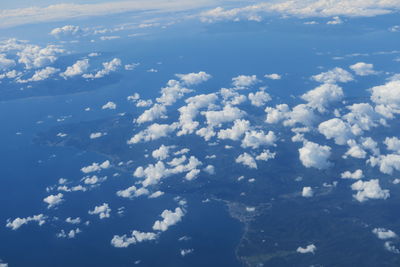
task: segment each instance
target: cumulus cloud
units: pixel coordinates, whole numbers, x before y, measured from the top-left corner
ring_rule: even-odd
[[[400,171],[400,155],[394,154],[390,154],[386,155],[381,155],[377,157],[371,157],[368,161],[372,167],[379,166],[379,169],[382,173],[391,175],[395,170]]]
[[[342,119],[335,118],[328,120],[321,123],[318,127],[318,131],[322,134],[328,139],[334,139],[336,144],[341,145],[342,145],[346,144],[348,140],[352,137],[353,137],[350,126],[341,120]]]
[[[68,37],[77,36],[81,34],[83,32],[79,26],[70,25],[66,25],[62,27],[54,28],[55,29],[51,30],[50,35],[51,35],[57,38]]]
[[[130,144],[135,144],[141,142],[146,142],[168,136],[168,134],[174,131],[177,127],[176,123],[171,125],[165,124],[161,124],[155,123],[146,128],[145,130],[141,131],[132,137],[127,143]]]
[[[384,143],[386,146],[388,150],[393,151],[398,154],[400,154],[400,139],[399,139],[396,137],[387,137],[384,141]]]
[[[257,169],[257,164],[254,158],[249,154],[245,152],[244,153],[238,156],[235,161],[236,163],[240,163],[248,167],[253,169]]]
[[[363,62],[359,62],[355,64],[350,66],[350,70],[351,68],[357,75],[361,76],[365,76],[377,74],[377,73],[373,68],[373,64],[368,64]]]
[[[256,156],[256,160],[269,161],[267,160],[274,159],[276,155],[276,153],[274,153],[269,150],[262,150],[264,151],[260,153],[260,154]]]
[[[320,112],[325,112],[326,108],[328,108],[331,103],[334,103],[340,101],[343,97],[344,96],[342,88],[334,84],[323,84],[314,89],[307,92],[306,94],[302,95],[302,99],[306,100],[307,101],[309,106],[316,109]]]
[[[185,100],[187,105],[179,108],[178,110],[180,114],[179,119],[179,123],[180,131],[176,134],[179,136],[192,133],[196,130],[200,123],[194,120],[199,113],[199,109],[207,107],[214,104],[217,101],[218,97],[215,93],[212,94],[202,94],[191,97]]]
[[[17,52],[18,60],[19,63],[24,64],[26,69],[41,68],[53,63],[57,60],[59,54],[65,53],[65,50],[55,45],[49,45],[43,48],[37,45],[33,45],[27,44],[29,45],[25,45],[21,51]]]
[[[9,219],[7,221],[6,227],[13,229],[11,230],[16,230],[20,228],[22,226],[31,222],[37,222],[39,226],[40,226],[46,223],[47,216],[46,216],[42,214],[37,214],[39,215],[35,215],[24,218],[19,218],[19,217],[13,220]]]
[[[246,132],[241,144],[241,146],[245,148],[250,147],[254,149],[256,149],[260,147],[261,146],[271,146],[275,145],[277,138],[274,132],[269,130],[268,134],[261,130],[257,131],[256,130],[252,130]]]
[[[137,119],[136,122],[140,124],[142,123],[149,122],[162,117],[165,117],[166,111],[167,111],[165,106],[160,104],[155,104],[154,106],[149,109],[144,111]]]
[[[197,73],[181,74],[176,74],[177,77],[187,85],[196,85],[205,82],[211,78],[212,76],[203,71],[201,71]]]
[[[315,253],[316,249],[317,249],[315,245],[313,244],[311,244],[305,247],[306,248],[300,247],[298,247],[296,251],[299,253],[303,254],[308,253]]]
[[[389,190],[384,190],[380,187],[379,180],[377,179],[373,179],[369,181],[362,181],[360,180],[351,185],[351,189],[358,192],[353,196],[357,201],[362,202],[364,202],[370,199],[385,199],[389,198],[390,194],[389,195]]]
[[[50,195],[43,199],[44,202],[48,204],[47,208],[49,209],[59,205],[60,204],[64,201],[62,192],[57,194],[58,195]]]
[[[299,156],[300,160],[304,166],[308,168],[313,167],[319,169],[325,169],[331,166],[333,164],[328,161],[328,160],[331,154],[331,148],[328,146],[322,146],[318,144],[308,141],[306,141],[303,146],[303,147],[299,149]]]
[[[270,74],[268,74],[264,75],[265,78],[273,80],[280,80],[282,78],[281,75],[274,73]]]
[[[234,120],[242,118],[244,116],[245,112],[236,107],[233,107],[229,105],[226,105],[222,110],[218,111],[204,111],[200,113],[206,117],[207,124],[211,126],[216,126],[223,123],[234,121]]]
[[[86,174],[88,173],[101,171],[101,170],[109,168],[110,166],[111,165],[109,160],[107,160],[102,163],[92,163],[91,165],[81,168],[81,171]]]
[[[66,67],[68,68],[64,72],[59,75],[65,78],[65,79],[67,78],[76,76],[84,74],[88,69],[90,65],[89,64],[89,60],[87,59],[82,59],[84,60],[79,60],[75,62],[72,66]]]
[[[353,76],[347,71],[341,68],[337,67],[333,69],[326,72],[321,73],[317,75],[312,76],[312,79],[318,82],[323,83],[335,83],[339,82],[344,83],[354,80]]]
[[[142,243],[140,242],[154,240],[157,238],[157,234],[150,232],[141,232],[134,230],[131,234],[130,236],[125,235],[121,236],[115,235],[114,236],[111,241],[111,245],[117,248],[125,248],[133,244]]]
[[[117,191],[116,195],[120,197],[132,199],[141,196],[150,194],[149,193],[149,191],[145,188],[139,188],[139,189],[134,186],[132,186],[124,190]]]
[[[383,240],[395,238],[397,237],[397,234],[391,230],[383,228],[374,228],[372,231],[378,238]]]
[[[6,70],[15,66],[16,64],[14,60],[12,59],[8,59],[5,54],[0,54],[0,70]]]
[[[310,187],[303,187],[302,192],[302,196],[306,198],[308,198],[313,197],[314,193],[312,188]]]
[[[36,82],[45,80],[49,78],[53,75],[59,71],[60,70],[52,67],[46,67],[46,68],[35,71],[35,72],[32,77],[26,80],[22,80],[18,79],[17,82],[21,83],[32,82]]]
[[[391,81],[383,85],[371,88],[371,99],[374,103],[383,105],[388,106],[388,107],[398,111],[399,113],[400,107],[400,94],[398,93],[400,86],[400,80],[394,80],[396,81]]]
[[[252,76],[244,75],[239,75],[239,76],[232,78],[232,82],[233,86],[237,89],[246,89],[254,85],[259,82],[256,75],[250,75]]]
[[[93,79],[102,78],[112,72],[118,71],[117,70],[122,64],[121,60],[119,58],[115,58],[111,60],[112,61],[102,63],[103,67],[104,68],[100,70],[94,74],[83,74],[83,77]]]
[[[234,123],[232,127],[227,129],[223,129],[218,132],[218,138],[221,139],[230,139],[236,141],[240,139],[243,135],[244,133],[250,129],[250,122],[246,120],[241,120],[239,119],[234,121]]]
[[[108,102],[102,106],[103,111],[104,110],[107,109],[113,110],[117,108],[117,106],[114,102],[110,101]]]
[[[164,231],[168,230],[168,228],[176,224],[181,221],[183,216],[184,216],[184,209],[183,211],[180,207],[176,207],[175,211],[168,210],[164,210],[161,214],[162,220],[158,220],[154,223],[153,228],[153,230],[158,231]]]
[[[353,172],[347,171],[346,171],[341,174],[341,178],[346,179],[360,179],[364,177],[363,172],[361,169],[357,169],[357,170]]]
[[[100,219],[102,219],[109,218],[110,216],[111,209],[107,203],[103,203],[103,204],[99,206],[94,206],[96,207],[92,210],[90,210],[89,209],[88,214],[93,215],[98,215]]]
[[[283,121],[283,125],[288,126],[293,126],[299,123],[306,126],[310,126],[315,123],[317,118],[313,110],[313,108],[305,104],[301,104],[297,105],[291,110],[287,104],[278,104],[275,108],[271,107],[266,107],[265,112],[267,113],[266,120],[267,123],[274,124]]]
[[[190,175],[195,175],[197,171],[191,172],[191,171],[196,169],[203,164],[196,157],[192,156],[188,159],[185,155],[179,158],[175,158],[167,163],[174,168],[169,168],[161,161],[159,161],[155,164],[150,164],[145,168],[140,166],[134,171],[134,176],[139,178],[143,178],[142,185],[145,187],[156,184],[163,178],[176,174],[185,173],[185,172],[190,173],[189,178],[191,178]],[[183,163],[188,162],[185,164]]]
[[[259,91],[255,93],[249,93],[248,97],[251,102],[251,104],[257,107],[259,107],[263,106],[269,101],[272,99],[270,95],[264,91]]]
[[[152,152],[152,157],[159,160],[164,160],[168,158],[169,157],[169,153],[170,147],[168,146],[161,145],[160,147]]]

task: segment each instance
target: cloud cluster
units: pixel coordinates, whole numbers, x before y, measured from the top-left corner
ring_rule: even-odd
[[[380,187],[379,180],[377,179],[373,179],[369,181],[362,181],[360,180],[351,185],[351,189],[358,192],[353,196],[357,201],[362,202],[364,202],[370,199],[385,199],[389,198],[390,194],[389,195],[389,190],[384,190]]]

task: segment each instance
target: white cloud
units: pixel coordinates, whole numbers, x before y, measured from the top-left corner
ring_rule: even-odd
[[[231,105],[226,105],[222,110],[218,111],[204,111],[200,113],[205,116],[207,121],[207,124],[211,126],[216,126],[223,123],[234,121],[234,120],[242,118],[244,116],[245,112],[241,111],[239,108],[230,106]]]
[[[194,249],[182,249],[180,250],[180,254],[183,258],[184,257],[194,252]]]
[[[110,101],[108,102],[102,106],[103,111],[104,110],[107,109],[114,110],[118,107],[117,106],[114,102]]]
[[[344,96],[342,88],[334,84],[323,84],[314,89],[307,92],[306,94],[302,95],[302,99],[306,100],[307,101],[309,106],[313,108],[318,109],[319,112],[325,112],[326,108],[328,108],[330,104],[336,102],[340,101],[343,97]]]
[[[232,82],[233,86],[237,89],[247,89],[247,88],[252,86],[259,82],[256,75],[246,76],[248,75],[239,75],[239,76],[232,78]]]
[[[400,154],[400,139],[399,139],[396,137],[390,137],[392,138],[387,137],[384,141],[384,143],[386,146],[388,150],[393,151],[398,154]]]
[[[389,154],[387,155],[383,155],[376,157],[371,157],[368,161],[372,167],[379,166],[380,171],[385,174],[389,174],[391,175],[395,170],[400,171],[400,155],[394,154]]]
[[[191,181],[189,180],[193,180],[197,178],[200,173],[200,170],[198,169],[194,169],[190,170],[185,176],[185,179]]]
[[[157,0],[147,1],[149,0],[140,0],[136,1],[117,1],[98,3],[85,4],[65,3],[53,4],[45,7],[33,6],[24,8],[8,9],[4,9],[0,14],[0,27],[4,28],[27,24],[55,21],[64,21],[79,18],[85,18],[93,16],[97,16],[117,14],[129,12],[135,12],[144,11],[149,12],[149,10],[156,12],[162,12],[181,11],[199,8],[215,3],[214,1],[204,0],[199,0],[195,2],[191,2],[180,0],[169,1]]]
[[[219,7],[201,13],[200,17],[203,22],[212,22],[228,20],[234,21],[243,20],[254,20],[259,21],[270,13],[277,13],[286,16],[293,16],[302,18],[317,17],[334,17],[338,16],[361,17],[365,16],[368,17],[386,14],[394,12],[400,8],[400,4],[396,1],[377,0],[361,1],[357,1],[337,0],[333,1],[317,0],[283,0],[285,1],[263,2],[237,8],[226,9]],[[336,25],[339,20],[334,18]]]
[[[244,138],[243,138],[241,146],[245,148],[250,147],[254,149],[256,149],[260,147],[261,146],[271,146],[275,145],[277,138],[274,132],[270,130],[267,134],[263,132],[265,131],[259,130],[260,131],[250,130],[252,131],[247,131]]]
[[[274,159],[276,155],[276,153],[274,153],[268,150],[263,150],[263,152],[256,156],[256,160],[269,161],[267,160]]]
[[[153,228],[153,230],[160,231],[164,231],[168,230],[168,228],[176,224],[181,221],[183,216],[184,216],[184,212],[180,207],[176,207],[175,211],[168,210],[164,210],[161,214],[161,218],[162,216],[163,220],[158,220],[154,223]]]
[[[65,221],[70,224],[80,224],[81,222],[81,218],[79,217],[75,218],[67,217]]]
[[[103,203],[103,204],[99,206],[94,206],[96,207],[92,210],[90,210],[87,212],[91,215],[99,215],[99,218],[102,219],[109,218],[110,216],[111,209],[107,203]]]
[[[373,179],[369,181],[365,181],[365,182],[360,180],[351,185],[351,189],[358,192],[353,196],[357,201],[361,202],[365,202],[369,199],[385,199],[389,198],[390,194],[389,195],[389,190],[382,190],[380,186],[379,181],[378,179]]]
[[[154,199],[152,198],[157,198],[165,194],[163,193],[165,192],[159,191],[157,191],[155,192],[150,195],[149,194],[149,198]]]
[[[162,117],[165,117],[166,111],[167,111],[165,106],[160,104],[155,104],[154,106],[149,109],[144,111],[137,119],[136,122],[140,124],[142,123],[149,122]]]
[[[249,154],[245,152],[244,153],[238,156],[235,161],[236,163],[240,163],[248,167],[253,169],[257,169],[257,164],[254,158]]]
[[[388,251],[396,254],[400,254],[400,250],[396,248],[393,244],[394,243],[390,241],[386,241],[384,244],[384,248]]]
[[[218,138],[221,139],[230,139],[236,141],[240,139],[243,135],[244,133],[250,129],[250,122],[246,120],[241,120],[237,119],[239,120],[235,120],[233,125],[232,128],[224,129],[220,130],[218,133]]]
[[[352,137],[353,137],[350,126],[341,120],[342,119],[335,118],[328,120],[321,123],[318,127],[318,131],[322,134],[328,139],[334,139],[336,144],[341,145],[342,145],[346,144],[348,140]]]
[[[181,158],[175,158],[168,163],[168,164],[174,168],[167,168],[163,162],[159,161],[155,164],[149,164],[145,169],[141,166],[136,169],[133,176],[140,178],[144,178],[141,184],[145,187],[156,184],[163,178],[176,174],[178,174],[186,172],[190,172],[195,169],[196,169],[203,164],[195,157],[191,156],[188,160],[186,164],[183,163],[188,159],[184,154]],[[193,172],[190,174],[193,175],[197,173]]]
[[[318,82],[323,83],[335,83],[339,82],[344,83],[354,80],[352,75],[347,71],[341,68],[337,67],[333,69],[326,72],[321,73],[317,75],[312,76],[312,79]]]
[[[84,79],[85,78],[89,78],[94,79],[101,78],[113,72],[117,71],[117,70],[122,64],[121,60],[119,58],[115,58],[111,60],[112,61],[102,63],[103,67],[104,68],[100,70],[94,74],[83,74]]]
[[[308,253],[315,253],[316,249],[317,249],[315,245],[313,244],[311,244],[305,247],[306,248],[300,247],[298,247],[296,251],[299,253],[303,254]]]
[[[266,122],[272,124],[277,123],[283,120],[283,125],[288,126],[293,126],[298,123],[302,124],[306,126],[311,126],[315,122],[317,118],[313,110],[313,108],[305,104],[300,104],[296,106],[291,110],[289,108],[287,104],[279,104],[275,108],[271,107],[266,107],[265,112],[267,113]]]
[[[394,232],[388,229],[382,228],[374,228],[372,231],[378,238],[383,240],[388,239],[396,238],[397,236],[398,235]]]
[[[57,238],[67,238],[71,239],[76,237],[76,235],[82,232],[79,228],[78,228],[70,230],[67,234],[64,230],[60,230],[62,231],[58,233],[56,235]]]
[[[91,165],[81,168],[81,171],[86,174],[88,173],[101,171],[102,169],[106,169],[110,167],[110,162],[111,161],[107,160],[100,164],[98,163],[92,163]]]
[[[117,196],[125,198],[133,199],[133,198],[149,194],[149,191],[145,188],[140,188],[138,189],[134,186],[130,186],[132,187],[127,188],[124,190],[117,191]]]
[[[162,145],[160,147],[152,152],[152,157],[159,160],[164,160],[168,158],[169,156],[169,154],[170,146],[166,146]]]
[[[40,68],[55,62],[57,59],[58,54],[64,53],[65,50],[55,45],[49,45],[43,48],[37,45],[33,45],[27,44],[29,45],[25,45],[21,51],[17,52],[18,58],[19,56],[18,62],[25,65],[25,69]]]
[[[201,71],[197,73],[181,74],[176,74],[177,77],[187,85],[196,85],[205,82],[211,78],[211,77],[213,77],[205,72]]]
[[[181,98],[186,94],[192,92],[193,90],[183,87],[181,83],[175,80],[170,80],[167,82],[167,86],[162,88],[161,91],[161,96],[155,100],[158,102],[166,106],[168,106],[173,105],[177,100]]]
[[[347,171],[346,171],[341,174],[341,178],[346,179],[360,179],[364,177],[363,172],[361,169],[357,169],[357,170],[353,172]]]
[[[64,201],[62,192],[57,194],[58,195],[50,195],[43,199],[44,202],[48,204],[47,208],[49,209],[59,205],[60,204]]]
[[[157,234],[149,232],[145,233],[146,232],[140,232],[135,230],[131,232],[131,236],[124,235],[122,236],[114,235],[114,236],[111,241],[111,245],[117,248],[125,248],[131,245],[131,244],[135,244],[140,243],[144,241],[149,241],[154,240],[157,238]]]
[[[187,99],[185,101],[187,105],[179,108],[178,110],[180,113],[179,121],[179,125],[181,129],[177,134],[179,136],[193,133],[195,129],[199,126],[199,122],[193,120],[195,119],[199,112],[199,109],[213,105],[218,98],[218,96],[214,93],[212,94],[206,94],[208,95],[203,94],[194,96]]]
[[[251,102],[251,104],[257,107],[259,107],[263,106],[269,101],[272,99],[270,95],[267,93],[263,91],[259,91],[255,93],[249,93],[248,97]]]
[[[40,226],[46,223],[47,216],[46,216],[42,214],[38,214],[38,215],[31,216],[24,218],[19,218],[19,217],[11,221],[9,218],[7,221],[6,227],[13,229],[11,230],[16,230],[20,228],[22,226],[29,223],[30,222],[37,222],[39,226]]]
[[[103,133],[99,132],[94,132],[96,133],[91,133],[89,137],[91,139],[95,139],[99,138],[103,136]]]
[[[70,25],[66,25],[62,27],[54,28],[50,33],[50,35],[54,35],[53,36],[58,38],[67,37],[77,36],[81,34],[83,32],[79,26]]]
[[[303,187],[302,192],[302,197],[308,198],[313,197],[314,193],[312,188],[310,187]]]
[[[274,73],[272,74],[268,74],[264,75],[265,78],[273,80],[279,80],[281,79],[281,75]]]
[[[60,76],[67,78],[76,76],[81,75],[86,72],[90,65],[89,64],[89,60],[87,59],[82,59],[84,60],[79,60],[75,62],[72,66],[66,67],[68,68],[64,71],[66,72],[61,73]]]
[[[355,64],[350,66],[350,70],[351,68],[357,75],[361,76],[365,76],[377,74],[377,73],[373,68],[373,64],[368,64],[363,62],[359,62]]]
[[[162,124],[154,123],[144,130],[138,133],[131,138],[127,143],[129,144],[133,144],[141,142],[146,142],[168,136],[168,134],[172,132],[176,129],[177,125],[175,124],[170,125],[166,124]]]
[[[16,64],[14,60],[6,58],[6,55],[4,54],[0,54],[0,70],[6,70],[15,66]]]
[[[328,146],[322,146],[318,144],[308,141],[306,141],[302,148],[299,149],[299,157],[303,165],[308,168],[313,167],[319,169],[325,169],[331,166],[333,164],[328,161],[328,159],[331,154],[331,148]]]
[[[343,23],[342,19],[338,16],[335,16],[331,19],[333,20],[328,21],[327,24],[330,25],[336,25],[341,24]]]
[[[17,82],[22,83],[31,82],[35,82],[42,81],[47,79],[59,71],[60,70],[52,67],[46,67],[46,68],[35,71],[35,72],[32,77],[26,80],[19,80],[18,78]]]
[[[372,93],[371,98],[371,99],[374,103],[383,105],[388,106],[388,107],[397,111],[397,113],[400,113],[400,96],[399,92],[400,84],[400,80],[394,80],[396,81],[391,81],[383,85],[371,88]]]
[[[347,158],[349,156],[360,159],[365,158],[367,154],[365,150],[358,144],[357,144],[355,140],[349,140],[347,143],[349,146],[350,147],[343,157],[343,158]]]

